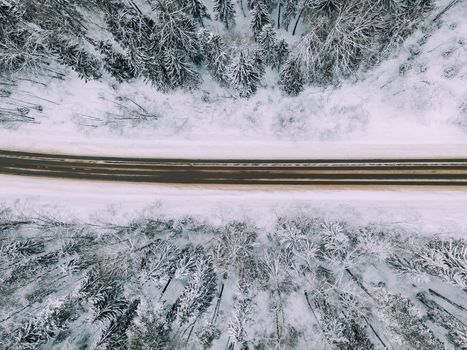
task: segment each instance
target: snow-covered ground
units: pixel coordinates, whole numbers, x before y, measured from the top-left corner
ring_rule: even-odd
[[[297,97],[286,97],[277,89],[275,73],[268,72],[264,85],[251,99],[238,99],[206,77],[200,90],[192,92],[181,91],[165,94],[140,81],[111,86],[108,82],[95,81],[85,82],[76,78],[61,80],[40,78],[40,83],[23,80],[16,81],[10,98],[0,97],[0,104],[25,104],[30,108],[29,114],[37,123],[1,128],[0,133],[0,148],[36,150],[64,153],[72,153],[157,156],[266,157],[282,157],[345,156],[350,153],[373,156],[379,154],[416,156],[452,154],[459,156],[466,155],[467,133],[467,24],[464,19],[467,14],[467,3],[460,2],[440,19],[437,25],[427,23],[412,35],[394,55],[355,81],[345,81],[342,86],[325,88],[309,87]],[[151,115],[145,120],[135,120],[135,115]],[[438,2],[438,10],[443,6],[447,2]]]
[[[430,190],[418,189],[368,190],[351,190],[316,188],[290,187],[286,189],[278,187],[205,186],[186,185],[180,186],[67,180],[61,180],[0,175],[0,196],[3,204],[12,207],[24,213],[48,211],[64,218],[75,218],[88,221],[97,215],[111,215],[111,219],[124,223],[142,215],[142,213],[162,214],[168,217],[180,217],[188,215],[208,216],[215,220],[233,220],[237,218],[249,218],[258,224],[267,226],[279,213],[310,212],[334,219],[350,219],[359,223],[376,221],[391,224],[396,223],[416,227],[418,232],[443,233],[463,238],[467,238],[467,192],[460,190]]]

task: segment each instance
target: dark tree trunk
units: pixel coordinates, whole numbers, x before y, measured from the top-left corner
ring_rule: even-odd
[[[380,336],[376,331],[372,324],[368,321],[366,317],[363,317],[363,318],[365,322],[369,327],[372,331],[373,333],[377,338],[386,350],[387,349],[388,349],[387,345],[384,342]]]
[[[240,0],[240,6],[242,13],[244,17],[245,19],[246,17],[246,16],[243,6],[243,0]]]
[[[305,9],[305,7],[303,7],[300,11],[300,12],[295,23],[294,28],[292,34],[293,35],[295,35],[296,30],[300,19]]]
[[[441,294],[431,289],[428,289],[428,290],[431,294],[436,296],[438,297],[459,309],[465,312],[466,311],[467,311],[462,305],[458,304]]]
[[[281,15],[282,2],[280,1],[278,6],[278,10],[277,25],[277,29],[280,29]]]

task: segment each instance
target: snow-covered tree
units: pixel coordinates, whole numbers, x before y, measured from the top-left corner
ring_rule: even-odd
[[[380,313],[378,317],[388,329],[392,331],[396,342],[403,344],[411,349],[426,349],[441,350],[445,349],[444,344],[437,338],[433,332],[424,322],[412,301],[400,295],[392,294],[385,290],[378,291],[378,308]]]
[[[460,320],[450,312],[441,305],[432,299],[428,298],[427,294],[423,292],[418,292],[416,297],[427,309],[427,317],[432,321],[444,328],[448,331],[447,337],[448,341],[452,344],[457,348],[461,348],[467,344],[467,326]]]
[[[302,36],[292,52],[299,62],[300,66],[303,71],[303,75],[304,81],[308,83],[312,81],[317,81],[320,79],[318,77],[323,73],[320,69],[319,63],[320,63],[319,51],[320,39],[315,32],[311,31],[310,32]]]
[[[297,18],[296,18],[292,33],[292,35],[295,35],[299,22],[303,19],[303,14],[308,10],[312,11],[313,6],[314,8],[315,2],[312,0],[302,0],[299,7],[300,10],[299,10]]]
[[[258,37],[258,42],[260,46],[265,64],[272,65],[276,59],[277,53],[277,41],[276,32],[270,24],[266,24],[263,28],[261,32]]]
[[[126,81],[135,77],[135,71],[131,65],[128,57],[122,53],[116,51],[109,42],[105,42],[101,41],[99,44],[99,48],[103,56],[104,68],[114,77],[120,82]]]
[[[199,34],[202,47],[202,54],[212,76],[222,84],[228,84],[227,68],[230,61],[230,57],[228,47],[219,35],[209,32],[205,30],[201,30]]]
[[[34,349],[40,347],[40,345],[47,343],[48,340],[54,337],[61,331],[68,328],[70,323],[77,318],[77,314],[78,306],[75,299],[69,296],[61,300],[56,300],[50,301],[48,305],[34,318],[29,320],[18,327],[16,331],[13,335],[13,343],[10,348],[27,349]],[[5,346],[8,339],[3,339]]]
[[[343,2],[340,0],[319,0],[314,3],[310,3],[308,8],[312,11],[318,12],[320,14],[327,15],[325,16],[332,17],[336,13]]]
[[[262,50],[254,50],[252,56],[252,61],[254,65],[254,67],[258,73],[259,79],[259,83],[260,83],[264,76],[266,71],[265,70],[266,65],[265,64],[265,60],[263,56]]]
[[[176,322],[180,325],[184,324],[194,315],[202,314],[209,306],[213,300],[216,288],[216,275],[213,269],[212,262],[210,259],[204,256],[203,252],[199,252],[198,258],[195,264],[194,270],[191,278],[183,293],[177,301],[176,304]]]
[[[228,332],[235,349],[244,349],[248,348],[247,342],[248,340],[248,325],[251,320],[252,301],[249,295],[242,294],[239,295],[235,304],[233,307],[233,311],[228,326]]]
[[[119,315],[111,320],[103,331],[98,341],[93,345],[93,349],[97,350],[100,349],[108,349],[123,350],[128,349],[128,339],[127,330],[131,325],[137,313],[139,303],[139,299],[135,299],[130,303],[128,305],[124,312]]]
[[[157,47],[160,52],[167,50],[178,50],[183,52],[193,60],[197,58],[199,54],[199,43],[195,24],[187,14],[175,7],[173,3],[167,0],[161,0],[155,8],[158,16],[158,23],[153,33],[156,40]]]
[[[128,57],[129,72],[127,74],[138,76],[142,76],[148,81],[161,88],[161,71],[159,62],[162,60],[158,47],[159,38],[154,35],[155,31],[155,23],[147,17],[143,16],[133,8],[122,4],[106,3],[105,20],[109,31],[113,36],[115,40],[124,50],[124,55]],[[119,67],[111,68],[112,55],[107,55],[104,51],[105,68],[113,70],[117,78],[124,73],[124,67]]]
[[[210,15],[208,14],[206,6],[203,4],[201,0],[186,0],[183,7],[184,11],[190,15],[191,15],[193,19],[197,22],[203,27],[204,27],[203,19],[211,19]]]
[[[235,24],[235,10],[233,4],[231,0],[215,0],[214,5],[215,19],[218,20],[224,24],[227,30]]]
[[[258,40],[259,36],[262,31],[264,26],[270,23],[269,13],[266,4],[261,0],[257,0],[252,4],[252,8],[250,12],[251,19],[250,20],[250,27],[253,33],[255,40]]]
[[[296,17],[298,5],[298,0],[282,0],[284,1],[283,5],[283,9],[281,11],[280,23],[285,29],[287,32],[292,19]]]
[[[260,46],[263,60],[265,64],[270,66],[276,69],[280,68],[286,60],[288,56],[288,46],[287,42],[283,39],[279,41],[277,40],[277,36],[275,31],[271,25],[267,23],[263,28],[258,38],[258,42]]]
[[[452,284],[457,285],[463,288],[467,287],[467,244],[460,240],[452,240],[446,241],[438,240],[434,240],[414,251],[412,256],[403,257],[395,255],[388,258],[387,261],[390,266],[401,273],[410,275],[422,279],[426,279],[430,276],[435,276],[445,280]]]
[[[280,73],[280,77],[279,84],[281,88],[285,93],[289,95],[294,96],[298,95],[303,89],[304,82],[302,73],[300,69],[300,64],[296,58],[292,58],[287,61],[282,69]]]
[[[238,92],[241,97],[248,97],[255,93],[260,79],[260,73],[257,68],[255,62],[250,58],[242,51],[237,56],[233,61],[228,68],[228,72],[231,84]]]
[[[272,64],[272,67],[276,69],[280,69],[285,62],[287,61],[289,54],[289,47],[287,43],[284,39],[281,39],[278,43],[276,47],[276,55],[275,59]]]
[[[163,53],[163,66],[166,73],[167,79],[167,85],[171,88],[176,88],[180,87],[189,89],[196,88],[200,82],[200,78],[199,74],[192,66],[187,60],[183,54],[176,50],[165,50]]]
[[[162,285],[171,278],[175,270],[176,259],[178,251],[176,246],[163,240],[158,239],[150,244],[144,251],[144,254],[141,259],[140,265],[143,277],[143,279],[151,279],[158,285]]]
[[[150,299],[145,298],[142,299],[137,311],[137,315],[134,320],[128,331],[130,349],[169,349],[171,341],[170,332],[171,334],[171,324],[167,319],[167,306],[156,302]]]

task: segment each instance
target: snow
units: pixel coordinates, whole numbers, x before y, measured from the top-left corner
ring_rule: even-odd
[[[10,96],[19,104],[26,102],[42,105],[43,111],[31,110],[30,115],[36,117],[36,123],[0,129],[0,147],[5,149],[34,150],[62,153],[151,156],[266,158],[287,157],[392,156],[465,156],[467,140],[467,116],[465,112],[467,93],[466,74],[467,24],[463,19],[467,13],[467,3],[461,2],[443,16],[438,27],[417,31],[389,58],[354,81],[348,80],[338,87],[309,87],[297,97],[284,97],[276,86],[277,74],[269,70],[263,87],[250,99],[239,99],[206,76],[199,92],[176,91],[165,95],[139,80],[115,86],[110,80],[84,82],[72,74],[65,80],[37,78],[47,86],[19,79]],[[152,116],[145,120],[127,119],[132,109]],[[0,106],[12,102],[6,98],[0,97]],[[240,23],[237,30],[246,27]]]
[[[271,186],[263,187],[221,186],[203,186],[187,185],[179,186],[130,183],[65,180],[0,175],[0,204],[24,213],[52,213],[67,220],[74,218],[79,220],[92,221],[99,216],[108,217],[109,221],[124,224],[139,216],[162,215],[169,217],[183,217],[189,215],[207,218],[217,225],[229,220],[244,219],[253,222],[257,225],[267,227],[281,214],[294,215],[304,214],[329,218],[329,220],[347,220],[361,224],[375,222],[388,225],[400,224],[408,229],[423,233],[453,236],[463,238],[467,238],[467,193],[462,190],[427,190],[423,189],[363,190],[328,189],[317,187],[291,187],[287,188]]]
[[[362,234],[364,229],[375,225],[373,230],[389,236],[398,233],[396,240],[405,246],[391,246],[392,254],[409,251],[426,240],[437,239],[466,238],[466,213],[467,195],[461,191],[266,191],[244,191],[237,189],[190,189],[142,185],[40,180],[32,178],[27,179],[1,176],[1,183],[7,186],[0,188],[0,209],[10,206],[15,214],[24,214],[28,218],[51,217],[80,225],[87,223],[93,228],[90,233],[103,236],[101,248],[96,250],[98,256],[111,265],[109,258],[126,257],[139,251],[132,248],[145,246],[149,240],[166,241],[180,248],[189,245],[200,245],[215,252],[215,242],[223,242],[222,237],[229,230],[224,227],[234,220],[248,223],[258,237],[252,248],[254,258],[261,263],[273,246],[272,240],[281,238],[277,218],[303,218],[304,229],[306,221],[316,217],[321,225],[308,228],[302,237],[321,237],[323,222],[348,223],[352,232]],[[283,332],[288,332],[291,326],[298,334],[296,349],[308,347],[321,348],[322,342],[314,314],[318,312],[319,323],[327,316],[317,308],[312,312],[306,302],[304,292],[311,294],[320,286],[326,291],[326,301],[335,302],[337,292],[352,296],[349,306],[342,300],[342,311],[347,317],[357,310],[371,322],[385,340],[393,346],[391,328],[380,309],[384,304],[384,300],[369,300],[348,276],[343,276],[344,269],[341,264],[330,265],[338,282],[333,287],[315,285],[322,282],[314,276],[311,270],[287,270],[286,265],[279,265],[278,277],[281,293],[277,296],[274,279],[254,278],[249,282],[248,295],[238,287],[240,275],[237,270],[242,263],[230,257],[226,252],[226,265],[216,266],[218,288],[221,283],[225,285],[216,324],[223,332],[213,345],[213,349],[223,349],[229,340],[228,327],[233,318],[238,299],[248,297],[251,309],[243,319],[247,339],[254,341],[272,339],[276,329],[276,312],[284,314]],[[18,288],[5,308],[5,314],[14,317],[5,324],[9,327],[36,318],[50,304],[55,305],[58,298],[63,298],[79,288],[84,272],[74,274],[54,271],[47,278],[27,280],[26,287]],[[401,275],[389,268],[382,257],[374,256],[362,258],[365,264],[355,261],[355,266],[349,267],[371,294],[378,297],[377,285],[382,284],[390,291],[416,302],[415,294],[432,288],[462,305],[462,290],[440,279],[427,277],[426,281],[412,279],[410,275]],[[174,280],[161,298],[162,286],[143,277],[142,281],[133,279],[127,283],[124,294],[127,299],[142,298],[142,303],[137,314],[143,314],[164,305],[172,305],[187,287],[183,280]],[[201,225],[200,229],[190,230],[189,225],[182,224],[184,234],[176,234],[173,227],[153,231],[123,230],[113,236],[97,228],[112,225],[126,225],[134,219],[177,220],[188,215]],[[75,335],[65,340],[70,348],[76,348],[76,341],[86,332],[96,339],[102,326],[93,322],[88,307],[82,311],[87,315],[73,322],[70,327]],[[13,241],[30,237],[40,237],[40,227],[7,231],[6,240]],[[47,229],[47,237],[56,236],[46,247],[55,244],[59,248],[70,235],[59,226]],[[33,292],[45,290],[52,296],[27,304]],[[211,319],[216,298],[205,315],[200,315],[200,320]],[[422,305],[414,304],[417,315],[422,318],[427,312]],[[450,305],[443,305],[454,314],[464,316]],[[28,311],[12,314],[25,305]],[[53,276],[54,282],[52,290],[47,284]],[[313,257],[317,263],[324,264],[324,260]],[[208,229],[205,223],[221,229]],[[351,305],[356,297],[359,304]],[[234,230],[230,234],[237,234],[243,232]],[[385,244],[383,239],[375,244]],[[157,300],[154,304],[144,302]],[[56,283],[65,276],[66,280]],[[32,188],[35,195],[29,195]],[[445,338],[444,332],[438,336]]]
[[[140,81],[114,86],[108,81],[86,83],[74,77],[66,80],[39,78],[47,86],[20,79],[12,89],[12,99],[0,97],[0,105],[28,105],[37,123],[9,126],[0,130],[0,149],[117,156],[217,158],[402,158],[466,157],[467,103],[466,65],[467,3],[463,2],[446,14],[440,26],[420,45],[420,40],[427,32],[416,32],[395,55],[356,81],[346,81],[342,86],[325,88],[309,87],[298,97],[285,97],[277,90],[275,73],[269,70],[264,85],[251,99],[238,99],[206,78],[200,91],[163,94]],[[0,211],[10,207],[13,214],[31,218],[50,217],[93,227],[88,233],[104,237],[101,248],[92,248],[94,255],[110,265],[109,257],[126,257],[160,238],[180,248],[196,244],[214,252],[216,243],[228,230],[224,226],[234,220],[248,223],[258,235],[252,250],[258,263],[271,252],[280,252],[272,240],[279,239],[278,218],[318,218],[321,225],[331,222],[344,222],[355,227],[356,237],[365,236],[363,230],[371,226],[389,236],[395,231],[402,236],[398,254],[416,253],[415,245],[434,239],[467,238],[467,193],[464,189],[390,188],[347,189],[320,187],[159,185],[135,183],[68,180],[0,175]],[[276,315],[283,307],[284,319],[281,332],[297,331],[298,348],[325,347],[318,325],[326,316],[312,313],[303,295],[321,282],[302,266],[294,271],[279,263],[279,283],[291,282],[277,298],[272,281],[254,277],[250,282],[251,310],[245,318],[246,337],[273,341]],[[76,274],[52,270],[12,290],[3,316],[15,316],[8,323],[8,327],[39,317],[51,305],[60,306],[65,298],[76,292],[86,271]],[[433,276],[429,282],[412,280],[410,275],[399,275],[384,263],[384,258],[395,251],[384,252],[386,241],[381,238],[368,252],[370,264],[350,267],[372,294],[379,283],[413,301],[417,292],[433,288],[461,304],[463,296],[461,289]],[[172,305],[185,290],[188,281],[174,279],[162,299],[161,288],[150,281],[141,288],[139,282],[126,285],[125,298],[142,297],[138,313],[155,310],[165,304]],[[126,225],[135,220],[164,218],[177,220],[189,216],[212,225],[212,229],[191,230],[186,223],[179,237],[168,229],[148,234],[136,230],[110,235],[108,225]],[[219,311],[219,325],[226,329],[239,299],[246,297],[239,287],[240,274],[235,270],[243,263],[226,257],[227,264],[215,271],[225,288]],[[331,303],[335,292],[349,293],[365,303],[357,307],[379,329],[383,328],[383,339],[393,347],[393,334],[373,312],[380,307],[366,296],[344,272],[344,265],[335,261],[338,282],[328,296]],[[0,248],[27,238],[38,238],[47,230],[46,246],[49,251],[59,249],[68,238],[66,225],[49,228],[37,226],[7,230]],[[73,348],[98,338],[100,325],[91,325],[88,311],[88,315],[69,324],[75,334],[62,344],[45,343],[42,348]],[[212,348],[224,349],[231,339],[225,331]],[[237,12],[237,32],[245,30],[247,23]],[[53,294],[28,303],[31,295],[47,291]],[[307,234],[315,239],[324,233],[314,226]],[[151,117],[138,121],[125,118],[140,113]],[[437,335],[444,339],[446,331],[434,324]],[[1,270],[18,271],[9,261]],[[423,317],[426,313],[420,304],[414,306]],[[449,311],[453,305],[438,300]],[[60,263],[68,263],[71,257],[61,257]],[[285,275],[298,272],[289,282]],[[350,308],[342,312],[352,318]],[[24,304],[27,308],[14,315]],[[320,266],[325,259],[315,259]],[[221,277],[224,268],[229,273]]]

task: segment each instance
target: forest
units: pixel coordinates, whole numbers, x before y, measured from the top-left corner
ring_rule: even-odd
[[[402,349],[418,350],[463,349],[467,346],[467,306],[465,302],[467,289],[467,242],[460,238],[424,234],[393,224],[370,223],[365,225],[344,220],[331,221],[318,215],[306,214],[278,215],[269,228],[257,227],[252,220],[230,220],[216,225],[205,218],[188,216],[175,218],[152,216],[137,217],[126,224],[115,224],[98,217],[90,222],[72,219],[64,221],[51,214],[23,215],[3,206],[0,212],[0,349],[227,349],[231,350],[302,349]]]
[[[201,82],[208,77],[240,97],[248,97],[254,94],[269,74],[286,95],[297,95],[308,85],[324,86],[333,85],[375,65],[385,58],[429,16],[433,7],[432,0],[240,0],[236,2],[228,0],[127,0],[1,0],[0,5],[0,72],[5,77],[25,74],[30,78],[34,76],[49,76],[64,80],[67,68],[75,71],[84,81],[106,79],[115,84],[140,78],[161,91],[168,92],[176,89],[191,90],[199,88]]]

